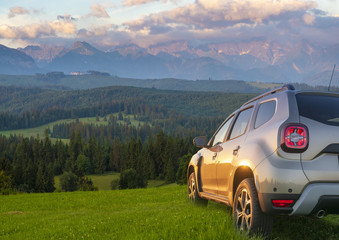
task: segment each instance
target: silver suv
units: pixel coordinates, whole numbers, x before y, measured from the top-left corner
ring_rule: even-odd
[[[207,144],[206,137],[198,137],[193,140],[194,144],[202,149],[193,156],[188,167],[188,196],[194,203],[207,204],[207,200],[212,200],[226,204],[233,208],[233,216],[235,224],[240,231],[247,231],[251,234],[259,234],[269,235],[273,225],[272,215],[313,215],[320,218],[327,214],[339,214],[339,94],[328,92],[296,91],[292,85],[286,85],[278,89],[268,92],[249,101],[229,116],[222,124]]]

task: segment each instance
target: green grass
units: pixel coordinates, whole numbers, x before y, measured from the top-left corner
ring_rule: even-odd
[[[52,132],[54,125],[64,123],[69,123],[77,121],[74,119],[62,119],[64,120],[60,120],[43,125],[38,127],[25,129],[10,130],[4,131],[0,131],[0,135],[4,135],[4,136],[8,137],[11,135],[21,135],[24,137],[35,137],[40,136],[38,137],[43,138],[45,129],[49,128]],[[106,125],[108,124],[108,121],[104,121],[104,117],[99,117],[99,121],[96,120],[96,117],[88,117],[84,118],[79,118],[79,122],[86,123],[84,124]],[[130,124],[134,126],[138,126],[140,124],[146,124],[143,122],[139,121],[134,118],[134,115],[127,115],[123,114],[124,118],[129,118],[130,120]],[[68,143],[70,139],[61,139],[63,142]],[[54,143],[57,139],[55,138],[51,138],[52,142]],[[123,121],[118,121],[118,123],[126,123]],[[119,114],[117,113],[116,114],[112,114],[116,116]],[[108,115],[107,118],[108,120]]]
[[[94,185],[98,187],[99,190],[111,190],[111,183],[113,179],[115,179],[119,178],[119,173],[113,172],[109,172],[101,175],[89,175],[88,178],[89,176],[92,180]]]
[[[59,193],[31,194],[21,194],[5,196],[0,196],[0,239],[148,239],[249,239],[246,235],[238,233],[233,226],[231,209],[222,204],[210,202],[206,208],[194,206],[186,200],[186,186],[180,186],[174,184],[161,187],[153,188],[130,190]],[[323,219],[317,220],[305,217],[276,217],[272,238],[276,240],[295,239],[339,239],[339,217],[331,215]]]
[[[195,207],[186,200],[186,186],[171,185],[166,187],[130,190],[63,193],[29,194],[0,196],[0,239],[134,239],[248,239],[245,235],[238,234],[233,227],[231,219],[231,211],[223,205],[212,203],[207,208]]]
[[[107,172],[103,174],[89,175],[86,176],[89,177],[92,179],[94,185],[100,190],[111,190],[111,183],[113,179],[117,179],[119,177],[119,173],[115,172]],[[55,186],[57,192],[60,191],[61,191],[60,180],[60,176],[55,176],[54,180],[55,182],[54,186]]]
[[[274,226],[273,230],[272,239],[281,240],[292,240],[296,239],[309,240],[320,240],[324,239],[329,240],[335,240],[339,239],[339,215],[329,215],[321,219],[315,219],[308,217],[303,216],[301,217],[289,217],[287,216],[275,217],[274,222]]]
[[[165,181],[163,180],[148,180],[147,188],[148,186],[148,188],[159,187],[166,185]]]
[[[111,190],[111,183],[113,179],[117,179],[119,177],[119,173],[115,172],[107,172],[103,174],[98,174],[88,175],[86,176],[92,179],[94,186],[98,187],[99,190]],[[150,188],[156,187],[160,187],[165,185],[165,181],[163,180],[148,180],[148,184],[147,187]],[[60,176],[55,176],[54,181],[55,179],[55,184],[56,192],[60,192],[61,191],[60,180]]]

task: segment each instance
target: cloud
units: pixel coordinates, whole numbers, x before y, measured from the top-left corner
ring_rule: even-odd
[[[118,28],[116,25],[109,24],[107,25],[100,26],[96,27],[93,27],[88,30],[83,28],[84,29],[80,29],[77,33],[77,37],[81,38],[98,37],[102,37],[107,35],[107,33]]]
[[[108,18],[110,17],[107,12],[106,9],[106,8],[113,7],[113,5],[109,6],[106,6],[106,4],[101,4],[100,6],[100,4],[95,2],[90,8],[91,8],[91,11],[89,15],[92,16],[99,18]]]
[[[127,22],[124,24],[132,30],[139,30],[156,25],[186,25],[196,29],[213,28],[221,28],[239,23],[260,23],[264,21],[269,21],[286,13],[306,12],[307,10],[315,8],[318,5],[312,1],[290,0],[283,0],[279,1],[275,0],[255,0],[232,1],[210,0],[197,0],[195,3],[187,5],[183,7],[178,7],[172,10],[150,15],[138,20]]]
[[[114,24],[100,25],[112,19],[84,19],[90,16],[98,18],[109,18],[108,9],[114,6],[109,3],[94,3],[91,7],[91,12],[85,16],[75,18],[68,14],[57,16],[57,20],[38,24],[33,24],[17,27],[6,25],[0,25],[0,38],[15,39],[20,39],[39,42],[58,41],[84,40],[107,48],[121,44],[132,43],[145,47],[155,44],[172,41],[183,41],[203,43],[215,43],[229,41],[235,41],[240,42],[254,39],[258,39],[262,42],[267,41],[277,42],[285,44],[293,44],[299,41],[305,40],[320,44],[324,43],[328,44],[336,42],[339,37],[339,17],[330,16],[324,11],[317,9],[317,5],[314,1],[308,0],[195,0],[194,3],[178,6],[170,10],[148,15],[135,20],[126,22],[119,26]],[[123,6],[130,6],[158,2],[168,2],[173,0],[123,0]],[[89,27],[85,27],[89,20],[92,25]],[[78,31],[76,24],[82,27]]]
[[[58,34],[67,35],[73,35],[76,31],[76,26],[70,21],[64,21],[56,20],[54,21],[45,23],[37,24],[31,24],[17,27],[15,26],[4,25],[0,25],[0,38],[7,39],[35,39],[40,37],[44,37],[57,36]]]
[[[64,14],[66,15],[58,15],[57,18],[59,20],[72,21],[76,21],[77,19],[73,17],[69,14]]]
[[[158,0],[124,0],[123,2],[123,6],[129,6],[140,5],[149,3],[157,1],[160,1]]]
[[[177,3],[177,1],[175,0],[124,0],[123,2],[123,6],[130,6],[141,5],[153,2],[160,2],[165,3],[170,2]]]
[[[29,14],[29,10],[28,10],[25,8],[18,6],[10,8],[8,16],[8,18],[12,18],[16,16],[17,15],[22,15]]]
[[[306,24],[311,25],[312,25],[316,18],[314,15],[309,14],[305,14],[304,16],[303,14],[303,19]]]
[[[295,44],[296,42],[305,40],[318,44],[323,42],[327,44],[331,44],[336,43],[337,39],[330,36],[334,33],[339,33],[339,19],[329,15],[324,11],[317,9],[317,5],[315,1],[293,0],[235,0],[231,1],[211,0],[196,0],[195,3],[190,4],[170,10],[148,15],[138,19],[124,23],[125,31],[133,43],[145,46],[161,42],[176,41],[198,41],[208,43],[226,41],[246,41],[250,39],[258,39],[279,42],[283,44]]]

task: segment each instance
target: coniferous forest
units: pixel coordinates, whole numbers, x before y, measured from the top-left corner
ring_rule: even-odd
[[[254,96],[253,94],[242,94],[195,92],[163,91],[152,89],[145,89],[125,87],[113,87],[89,90],[63,91],[18,88],[12,87],[7,88],[1,87],[1,105],[3,110],[0,114],[0,130],[31,128],[62,119],[74,119],[73,123],[57,123],[50,129],[46,129],[44,136],[26,138],[21,135],[12,135],[8,138],[0,134],[0,188],[3,193],[14,191],[27,192],[51,192],[55,190],[54,183],[54,176],[61,175],[70,181],[76,176],[80,189],[93,190],[92,183],[85,175],[92,174],[101,174],[107,171],[113,171],[120,172],[119,188],[146,187],[148,179],[160,179],[169,183],[174,182],[185,183],[187,164],[191,157],[197,150],[192,143],[193,137],[200,135],[211,136],[222,121],[233,111],[247,100]],[[104,119],[106,124],[100,125],[78,121],[82,117],[94,117]],[[76,190],[71,187],[65,186],[65,190]],[[136,123],[131,123],[131,116]],[[60,139],[70,139],[65,141]],[[133,182],[128,181],[132,178]]]

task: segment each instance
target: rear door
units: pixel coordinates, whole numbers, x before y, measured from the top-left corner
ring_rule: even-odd
[[[339,95],[335,94],[317,93],[301,93],[296,95],[300,118],[300,123],[304,124],[308,129],[309,133],[307,150],[301,154],[301,160],[304,171],[307,177],[311,182],[324,181],[339,181]]]
[[[232,165],[233,159],[237,157],[239,151],[241,151],[241,147],[246,137],[246,133],[248,126],[249,121],[251,117],[253,110],[253,106],[240,112],[237,117],[227,136],[226,141],[221,144],[222,151],[218,155],[218,162],[216,171],[217,175],[218,189],[218,194],[227,197],[229,189],[228,188],[231,174],[232,170]]]

